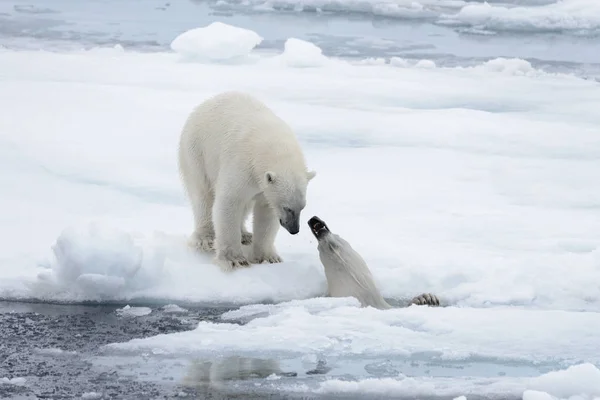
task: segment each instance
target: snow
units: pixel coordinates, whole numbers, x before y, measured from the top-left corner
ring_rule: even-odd
[[[302,392],[469,396],[473,393],[562,398],[598,396],[600,356],[589,349],[599,348],[600,264],[599,114],[600,84],[571,76],[546,73],[519,59],[497,59],[471,67],[442,68],[427,60],[408,63],[401,59],[355,62],[327,59],[308,42],[288,41],[287,51],[297,63],[281,63],[283,54],[261,54],[250,45],[220,54],[219,34],[186,48],[194,58],[181,59],[181,53],[137,53],[125,48],[64,52],[0,50],[0,106],[0,180],[3,190],[0,219],[0,298],[10,300],[156,302],[165,304],[164,311],[177,313],[182,303],[242,305],[214,322],[200,322],[195,330],[111,344],[102,350],[123,360],[138,355],[207,358],[233,356],[272,358],[303,376],[301,383],[285,377],[265,380],[262,387]],[[303,221],[317,214],[364,257],[385,297],[398,303],[423,292],[436,293],[447,307],[435,308],[414,306],[383,311],[359,307],[355,299],[322,299],[326,285],[315,242],[305,223],[296,237],[280,232],[275,243],[285,263],[257,265],[231,273],[223,273],[207,255],[195,254],[185,243],[193,228],[191,210],[183,194],[177,171],[176,150],[181,127],[191,109],[210,95],[229,89],[245,90],[259,97],[295,128],[316,177],[310,184]],[[329,378],[304,374],[321,359],[333,368]],[[253,63],[213,63],[204,61],[248,55],[252,49]],[[147,315],[151,308],[125,306],[118,313],[136,316]]]
[[[183,32],[172,41],[171,45],[171,49],[181,55],[184,59],[198,61],[202,60],[211,61],[216,61],[235,60],[246,57],[256,46],[262,42],[263,38],[254,31],[216,21],[206,26],[193,29]]]

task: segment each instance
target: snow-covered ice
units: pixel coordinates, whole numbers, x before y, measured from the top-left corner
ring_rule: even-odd
[[[553,371],[536,378],[532,380],[531,390],[543,391],[559,398],[568,398],[572,396],[583,395],[589,395],[597,398],[600,394],[600,370],[594,365],[590,363],[586,363],[573,366],[563,371]]]
[[[90,400],[95,399],[99,399],[103,397],[102,393],[94,392],[86,392],[82,394],[82,399]]]
[[[425,69],[431,69],[436,67],[436,65],[434,61],[428,60],[419,60],[415,65],[415,67]]]
[[[563,0],[546,4],[536,5],[537,4],[521,6],[513,6],[506,4],[495,4],[487,2],[468,4],[461,8],[459,12],[453,15],[442,15],[441,22],[452,24],[463,24],[479,29],[485,29],[493,31],[515,31],[519,32],[528,31],[536,32],[545,31],[569,31],[576,33],[598,32],[600,28],[600,3],[595,0]]]
[[[487,70],[491,72],[497,72],[504,73],[510,75],[526,75],[533,76],[541,72],[533,68],[530,62],[520,59],[515,59],[497,58],[486,62],[476,67],[482,69]]]
[[[329,299],[320,298],[273,305],[251,305],[223,315],[224,322],[239,319],[249,322],[241,327],[225,323],[200,322],[196,330],[109,345],[113,349],[140,351],[159,350],[171,354],[205,356],[230,352],[246,356],[269,355],[276,358],[300,356],[304,354],[318,354],[325,357],[346,358],[387,358],[400,359],[417,355],[428,362],[483,360],[497,360],[505,363],[516,362],[525,364],[552,363],[567,365],[582,358],[600,364],[600,354],[589,354],[589,349],[598,344],[597,332],[600,327],[600,321],[594,312],[570,313],[558,310],[544,311],[501,307],[492,311],[482,308],[449,308],[425,309],[416,306],[383,311],[370,308],[360,309],[356,299]],[[578,337],[569,343],[566,338]],[[561,326],[556,326],[557,319],[562,321]]]
[[[152,312],[152,309],[148,307],[132,307],[128,305],[124,307],[116,310],[117,314],[118,314],[125,317],[138,317],[148,315]]]
[[[168,304],[162,307],[162,311],[166,313],[186,313],[188,310],[179,306],[175,304]]]
[[[540,397],[598,396],[599,337],[600,277],[600,163],[600,83],[536,70],[525,60],[497,59],[471,67],[441,68],[426,60],[417,63],[325,61],[322,68],[297,68],[277,61],[281,55],[254,53],[254,62],[242,65],[183,60],[178,53],[137,53],[124,47],[103,51],[52,52],[0,50],[0,105],[0,179],[3,189],[0,219],[0,298],[51,301],[161,301],[165,305],[215,303],[246,305],[224,315],[222,322],[201,322],[195,330],[113,344],[104,349],[111,357],[124,358],[144,354],[207,358],[222,356],[264,357],[280,360],[286,370],[302,371],[323,358],[333,368],[331,380],[302,373],[301,382],[286,378],[265,380],[261,385],[291,391],[467,396],[472,393]],[[210,256],[195,254],[185,245],[192,228],[192,214],[183,194],[177,171],[176,150],[180,129],[191,108],[212,94],[231,89],[248,91],[260,98],[294,127],[317,176],[310,184],[303,220],[318,214],[366,259],[385,297],[399,301],[427,291],[437,294],[448,308],[409,307],[383,311],[360,308],[354,299],[322,299],[326,285],[315,242],[306,225],[296,237],[280,232],[276,243],[285,263],[257,265],[227,275],[211,262]],[[216,49],[222,44],[217,37],[201,45]],[[228,323],[237,319],[248,321],[244,326]]]
[[[314,44],[310,42],[295,38],[290,38],[285,41],[283,53],[279,56],[282,62],[289,67],[296,67],[300,68],[309,67],[319,67],[324,65],[329,60],[322,54],[322,50]]]
[[[46,355],[54,357],[68,356],[67,357],[76,355],[79,354],[75,351],[69,351],[54,347],[49,347],[51,348],[42,348],[36,349],[36,354]]]
[[[476,378],[463,381],[457,379],[401,376],[397,379],[384,378],[378,379],[372,378],[356,381],[333,379],[325,381],[311,391],[320,394],[345,394],[380,395],[393,397],[434,396],[454,396],[458,393],[467,393],[476,395],[511,398],[521,398],[525,400],[545,400],[572,399],[590,400],[597,399],[600,394],[598,387],[598,377],[600,370],[590,363],[573,366],[563,370],[547,373],[538,377],[505,379]],[[454,400],[463,400],[470,397],[462,395]]]
[[[192,229],[191,211],[183,195],[177,171],[175,152],[180,129],[191,108],[211,94],[233,88],[252,92],[265,101],[297,130],[312,168],[319,174],[311,184],[305,216],[320,215],[365,257],[386,297],[411,296],[417,292],[433,291],[451,303],[463,306],[520,305],[569,310],[598,310],[600,291],[593,278],[600,272],[599,220],[595,217],[600,198],[598,189],[600,144],[598,136],[600,90],[597,83],[562,75],[506,73],[513,68],[430,68],[334,63],[323,69],[297,70],[267,60],[244,66],[181,63],[174,54],[72,52],[67,53],[1,51],[3,70],[1,89],[5,118],[0,119],[4,210],[1,227],[3,240],[1,293],[4,298],[36,298],[46,300],[124,300],[150,297],[176,301],[238,303],[291,300],[323,294],[325,283],[314,240],[306,228],[296,237],[280,233],[276,242],[286,262],[280,265],[261,265],[226,276],[212,266],[209,256],[193,254],[184,244]]]
[[[21,386],[25,384],[26,382],[26,378],[20,377],[9,378],[7,377],[3,377],[1,378],[0,379],[0,384],[13,385]]]
[[[500,32],[562,32],[580,35],[596,35],[600,28],[600,3],[596,0],[526,0],[488,1],[448,0],[280,0],[274,2],[267,0],[248,0],[241,3],[231,0],[220,0],[218,8],[251,9],[256,11],[271,12],[281,10],[301,12],[306,11],[356,13],[402,19],[432,20],[437,24],[466,28],[472,33],[485,34]]]
[[[182,33],[173,40],[171,44],[171,49],[181,55],[185,60],[206,61],[216,61],[237,60],[246,57],[256,46],[262,42],[263,38],[254,31],[216,21],[205,27],[196,28]]]

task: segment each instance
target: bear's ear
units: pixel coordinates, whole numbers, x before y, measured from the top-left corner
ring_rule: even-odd
[[[316,171],[312,170],[314,171],[308,171],[307,174],[307,180],[309,181],[313,179],[316,175]]]
[[[275,182],[276,176],[276,174],[275,173],[271,171],[267,171],[265,174],[265,179],[267,183],[267,184],[271,184]]]

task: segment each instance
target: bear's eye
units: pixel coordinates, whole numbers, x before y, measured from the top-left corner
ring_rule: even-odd
[[[286,207],[283,207],[283,209],[285,213],[293,215],[295,213],[292,210]]]

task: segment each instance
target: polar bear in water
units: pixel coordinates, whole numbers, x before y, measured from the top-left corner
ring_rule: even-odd
[[[319,257],[323,265],[328,285],[328,296],[333,297],[354,297],[358,299],[363,307],[370,306],[380,309],[388,309],[393,307],[384,300],[374,281],[372,274],[363,258],[352,248],[350,244],[338,235],[331,232],[324,221],[314,215],[307,223],[318,242]],[[434,295],[428,293],[412,298],[411,304],[440,306],[439,299]]]
[[[189,115],[181,132],[179,147],[179,169],[187,195],[191,200],[196,230],[191,237],[191,245],[203,251],[216,250],[217,263],[226,271],[247,266],[251,263],[278,263],[282,261],[273,244],[280,225],[293,235],[300,231],[300,215],[306,204],[307,185],[316,173],[308,170],[302,150],[292,129],[263,103],[248,94],[232,91],[218,94],[202,103]],[[253,209],[253,233],[248,232],[244,226],[245,220]],[[250,255],[244,254],[242,244],[252,246]]]

